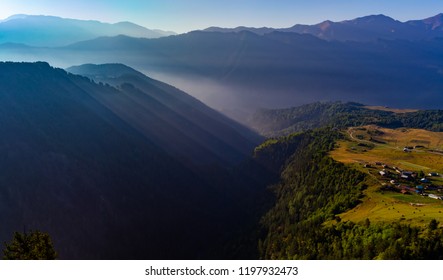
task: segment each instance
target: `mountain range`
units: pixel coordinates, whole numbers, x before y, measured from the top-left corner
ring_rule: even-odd
[[[237,120],[245,122],[257,108],[277,108],[285,106],[296,106],[312,102],[341,100],[396,107],[436,108],[441,98],[441,70],[443,66],[440,51],[442,47],[441,34],[442,14],[424,20],[408,21],[403,23],[382,15],[364,17],[336,23],[328,22],[313,26],[296,25],[288,29],[282,30],[265,28],[260,31],[240,28],[233,30],[238,32],[208,32],[196,31],[185,34],[153,39],[138,38],[122,35],[117,36],[93,34],[85,42],[69,35],[73,27],[71,23],[97,25],[112,29],[113,25],[89,21],[77,21],[52,17],[28,16],[14,17],[0,24],[0,26],[23,20],[23,27],[17,25],[13,35],[31,39],[0,44],[0,59],[7,61],[47,61],[54,65],[65,68],[74,65],[90,63],[100,64],[109,63],[122,63],[166,82],[184,90],[205,103]],[[55,38],[70,43],[62,47],[31,47],[33,40],[40,40],[38,28],[27,29],[31,20],[41,22],[34,25],[48,28],[47,33],[59,32]],[[52,27],[56,21],[61,28]],[[130,36],[149,36],[137,33]],[[0,42],[7,42],[5,35]],[[85,30],[99,30],[99,27]],[[19,34],[28,34],[33,36],[23,36]]]
[[[130,22],[121,22],[112,24],[91,20],[68,19],[54,16],[30,15],[14,15],[0,21],[0,43],[11,43],[22,44],[40,47],[51,47],[68,45],[76,42],[94,39],[98,37],[122,35],[139,38],[157,38],[177,34],[170,31],[152,30]],[[373,15],[337,22],[327,20],[315,25],[307,25],[299,24],[286,28],[276,28],[266,27],[258,28],[241,26],[233,28],[209,27],[203,31],[210,32],[220,32],[225,33],[247,31],[260,35],[276,32],[286,32],[302,34],[309,34],[328,41],[348,41],[369,42],[381,39],[396,40],[426,40],[443,36],[443,13],[421,20],[413,20],[401,22],[384,15]]]
[[[319,39],[311,35],[283,32],[276,32],[260,35],[245,31],[237,33],[197,32],[152,40],[123,37],[103,38],[74,44],[63,50],[78,55],[78,59],[87,58],[104,62],[111,58],[132,66],[146,73],[160,74],[159,78],[192,94],[211,106],[239,120],[244,120],[249,113],[263,107],[274,108],[299,105],[317,101],[335,101],[340,100],[395,107],[434,109],[439,107],[442,100],[443,83],[441,77],[443,66],[441,52],[443,41],[439,38],[421,41],[381,40],[374,42],[332,42]]]
[[[174,35],[174,32],[167,32],[159,30],[151,30],[130,22],[121,22],[113,24],[103,23],[98,21],[69,19],[52,16],[26,15],[14,15],[4,20],[0,21],[0,44],[5,43],[12,43],[23,44],[40,47],[51,47],[67,45],[80,41],[92,39],[103,36],[111,36],[124,35],[133,37],[156,38],[164,36]]]
[[[106,37],[75,43],[61,48],[39,48],[10,44],[0,45],[0,59],[7,61],[47,61],[54,65],[65,68],[74,65],[89,63],[99,64],[112,63],[122,63],[183,90],[212,107],[243,123],[259,108],[277,108],[295,106],[318,101],[349,101],[367,104],[406,108],[437,109],[443,101],[442,58],[443,41],[439,38],[415,41],[397,40],[380,40],[372,42],[349,42],[327,41],[308,34],[300,34],[292,32],[276,32],[260,35],[247,31],[227,33],[195,31],[185,34],[155,39],[135,38],[124,36]]]
[[[423,40],[440,37],[443,37],[443,14],[439,14],[435,16],[421,20],[413,20],[402,22],[393,19],[387,16],[381,14],[362,17],[350,20],[335,22],[329,20],[313,25],[307,25],[297,24],[288,28],[257,28],[245,27],[229,28],[211,27],[204,30],[210,32],[232,32],[249,31],[261,35],[277,31],[282,32],[293,32],[301,34],[310,34],[322,39],[330,41],[349,41],[368,42],[382,39],[397,40]]]
[[[418,109],[441,109],[443,102],[443,40],[440,36],[442,16],[402,23],[381,15],[336,23],[326,22],[316,26],[295,26],[286,30],[237,28],[233,30],[215,29],[170,36],[161,32],[151,39],[148,30],[132,24],[107,24],[50,17],[16,15],[0,23],[0,62],[0,77],[0,242],[7,241],[18,231],[38,230],[49,234],[60,259],[347,259],[395,258],[442,259],[441,215],[432,210],[436,218],[426,227],[420,214],[413,228],[405,217],[394,224],[376,220],[356,224],[340,215],[350,210],[355,213],[370,190],[387,199],[398,199],[382,190],[377,168],[369,170],[361,160],[352,160],[352,165],[337,162],[330,153],[354,135],[346,128],[373,125],[394,128],[417,128],[443,132],[443,111]],[[375,148],[386,154],[386,147],[376,137],[380,131],[359,127],[369,135],[345,151],[365,157]],[[426,152],[405,153],[396,143],[391,152],[409,168],[431,168],[423,161],[408,164],[409,155],[441,157],[440,146]],[[412,211],[408,196],[400,195],[399,202]],[[427,140],[422,130],[413,141]],[[412,110],[392,110],[388,107],[416,108]],[[414,195],[414,201],[432,199]],[[441,173],[437,160],[432,169]],[[381,207],[394,207],[382,201]]]

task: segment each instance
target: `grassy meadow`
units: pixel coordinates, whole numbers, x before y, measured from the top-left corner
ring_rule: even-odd
[[[394,167],[407,171],[427,174],[431,172],[443,173],[443,153],[439,153],[443,148],[443,133],[432,132],[418,129],[390,129],[373,126],[364,126],[366,127],[350,128],[345,132],[345,140],[338,142],[336,148],[329,154],[336,160],[351,165],[355,168],[370,175],[367,180],[368,187],[365,191],[362,203],[353,209],[340,215],[341,220],[349,220],[360,223],[368,218],[372,221],[377,222],[403,221],[410,224],[423,226],[429,223],[433,218],[443,224],[443,201],[416,194],[403,194],[388,187],[395,185],[390,183],[391,180],[380,175],[379,171],[384,170],[396,174]],[[443,177],[426,177],[435,185],[443,185]],[[402,184],[414,188],[419,183],[402,181]],[[443,194],[433,190],[438,196]],[[405,152],[404,147],[412,148]]]

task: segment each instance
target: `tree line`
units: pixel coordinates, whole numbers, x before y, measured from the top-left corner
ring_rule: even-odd
[[[286,135],[297,132],[329,126],[340,128],[344,128],[352,126],[360,126],[372,124],[390,128],[398,128],[403,127],[424,129],[439,132],[443,131],[443,110],[421,110],[414,112],[399,113],[383,110],[376,110],[367,108],[362,104],[351,102],[346,103],[338,102],[318,102],[286,109],[263,109],[257,111],[250,121],[250,125],[260,132],[264,135],[271,137]]]

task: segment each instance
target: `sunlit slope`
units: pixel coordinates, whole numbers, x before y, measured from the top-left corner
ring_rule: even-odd
[[[346,131],[347,139],[338,142],[338,146],[330,154],[334,159],[353,166],[359,170],[370,175],[368,182],[369,187],[366,191],[361,204],[340,216],[344,220],[350,220],[356,222],[363,221],[368,218],[372,221],[386,222],[393,221],[402,221],[407,223],[423,225],[428,224],[433,218],[443,223],[443,201],[420,195],[414,193],[418,185],[431,186],[425,193],[430,193],[439,196],[443,195],[436,187],[443,186],[443,179],[439,176],[428,176],[429,173],[443,173],[443,132],[434,132],[418,129],[409,129],[403,128],[394,130],[375,126],[362,127],[350,128]],[[394,168],[404,171],[417,172],[417,179],[406,180],[401,178],[401,173],[397,172]],[[379,175],[384,170],[391,174],[389,177]],[[407,187],[408,192],[402,195],[401,191]],[[424,176],[428,181],[420,181]]]
[[[250,221],[250,208],[245,206],[246,200],[253,200],[254,189],[259,184],[250,184],[246,175],[236,169],[237,163],[247,159],[246,152],[238,151],[206,132],[191,127],[198,127],[146,94],[126,86],[118,88],[93,82],[88,78],[67,73],[63,70],[50,67],[46,62],[33,63],[0,63],[0,218],[2,222],[0,240],[9,240],[14,231],[20,231],[24,228],[42,230],[50,234],[61,259],[173,259],[228,258],[238,252],[227,249],[229,242],[239,234]],[[180,156],[170,150],[163,140],[183,150]],[[150,128],[158,138],[139,129],[138,125]],[[165,121],[162,115],[167,116],[173,115]],[[226,148],[226,155],[220,154]]]
[[[239,163],[243,159],[251,154],[254,147],[261,141],[261,137],[239,124],[231,120],[192,97],[176,88],[148,77],[124,65],[118,64],[109,64],[105,65],[86,65],[68,68],[68,71],[87,76],[99,82],[108,83],[118,88],[122,93],[94,95],[94,97],[121,117],[140,132],[170,153],[197,164],[218,163],[216,162]]]

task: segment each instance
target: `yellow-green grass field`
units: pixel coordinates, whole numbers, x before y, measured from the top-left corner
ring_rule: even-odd
[[[443,226],[443,201],[415,194],[402,194],[397,192],[381,189],[382,185],[390,186],[389,180],[380,176],[378,172],[384,168],[376,163],[387,165],[387,170],[394,173],[394,166],[404,170],[417,172],[422,171],[426,174],[432,172],[443,173],[443,154],[434,151],[443,149],[443,133],[439,133],[416,129],[398,129],[394,130],[373,126],[367,126],[358,128],[351,128],[345,131],[346,139],[337,143],[337,147],[329,154],[336,160],[348,164],[361,171],[369,174],[367,181],[368,189],[364,191],[365,196],[357,207],[339,216],[344,221],[350,220],[356,222],[362,222],[367,218],[375,222],[387,222],[400,221],[414,225],[427,225],[431,219],[437,219]],[[427,177],[436,185],[443,185],[443,177]],[[414,147],[418,145],[419,147],[408,152],[402,151],[406,145]]]
[[[362,128],[351,128],[346,131],[347,140],[338,142],[338,147],[330,153],[335,160],[346,163],[366,163],[373,164],[376,162],[382,162],[392,167],[395,166],[405,170],[418,171],[422,169],[427,172],[437,172],[441,173],[443,170],[443,153],[432,152],[431,150],[443,150],[443,133],[433,132],[417,129],[398,129],[394,130],[372,126],[366,126]],[[413,147],[419,145],[424,146],[421,148],[413,149],[412,152],[403,152],[404,147],[409,146]],[[372,147],[358,146],[358,144],[368,145]],[[370,141],[371,136],[375,141]],[[369,133],[373,133],[372,137]],[[360,139],[356,137],[360,135]]]
[[[373,185],[365,193],[366,196],[363,200],[363,202],[353,209],[340,215],[342,221],[348,221],[361,222],[368,218],[374,222],[387,222],[402,221],[410,224],[423,226],[429,224],[431,219],[436,219],[443,225],[443,204],[441,200],[437,200],[417,195],[407,195],[391,192],[379,192]]]

